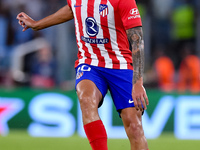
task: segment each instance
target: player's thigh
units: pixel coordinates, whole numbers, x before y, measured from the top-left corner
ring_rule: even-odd
[[[82,113],[83,125],[84,123],[84,125],[89,123],[100,119],[100,118],[98,114],[98,107],[100,100],[101,102],[102,97],[101,93],[96,86],[91,80],[84,79],[78,83],[76,87],[77,91],[77,93],[79,100]]]
[[[104,79],[100,73],[99,72],[98,67],[87,65],[89,64],[80,64],[76,69],[76,89],[77,93],[81,106],[95,107],[99,106],[100,102],[106,94],[107,92],[107,85]]]
[[[95,83],[90,80],[86,79],[85,79],[81,81],[77,84],[76,89],[77,94],[79,99],[80,105],[84,107],[84,106],[90,109],[94,108],[98,108],[98,106],[102,98],[102,94],[101,93],[95,84]]]

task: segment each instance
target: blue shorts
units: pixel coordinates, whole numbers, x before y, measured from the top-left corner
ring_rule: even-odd
[[[130,107],[134,107],[134,105],[132,97],[132,86],[133,70],[125,69],[111,69],[93,66],[86,64],[82,64],[76,67],[76,86],[81,81],[85,79],[92,81],[95,84],[102,94],[103,98],[106,94],[108,90],[110,91],[114,104],[118,112],[120,113],[122,109]]]

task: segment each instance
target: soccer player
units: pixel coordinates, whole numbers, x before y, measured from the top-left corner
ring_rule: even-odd
[[[135,0],[68,0],[68,4],[53,14],[38,21],[35,21],[26,14],[22,12],[17,15],[17,19],[25,32],[29,27],[36,31],[74,19],[76,31],[77,44],[79,50],[78,55],[78,59],[75,63],[76,73],[76,89],[82,112],[83,123],[85,132],[93,150],[107,150],[107,136],[106,131],[98,113],[98,107],[100,107],[107,92],[109,90],[116,108],[123,122],[131,146],[131,150],[147,150],[148,148],[141,121],[142,113],[149,103],[143,84],[144,58],[144,45],[141,19]],[[129,41],[131,46],[130,45],[131,51],[129,48]]]

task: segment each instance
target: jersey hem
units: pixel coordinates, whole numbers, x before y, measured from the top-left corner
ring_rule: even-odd
[[[85,64],[98,67],[112,69],[118,69],[119,70],[124,69],[125,71],[125,69],[129,70],[133,70],[133,66],[130,64],[126,64],[122,65],[121,63],[120,68],[114,68],[113,66],[111,67],[103,67],[98,65],[92,64],[86,63],[88,62],[84,62],[82,63],[75,63],[75,67],[76,69],[79,65],[84,64]]]

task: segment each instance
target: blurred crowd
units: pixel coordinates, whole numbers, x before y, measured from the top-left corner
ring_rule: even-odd
[[[36,32],[29,29],[24,33],[16,20],[16,15],[22,11],[26,13],[36,20],[40,19],[55,12],[67,3],[65,0],[0,0],[0,86],[10,88],[18,86],[27,86],[39,88],[61,88],[65,90],[69,90],[74,88],[75,71],[74,70],[74,62],[77,57],[77,49],[75,37],[74,24],[73,20],[69,22]],[[142,17],[145,43],[145,61],[146,66],[144,75],[145,79],[144,83],[147,88],[158,88],[166,92],[175,91],[183,92],[188,91],[195,93],[200,92],[200,42],[200,0],[136,0]]]

